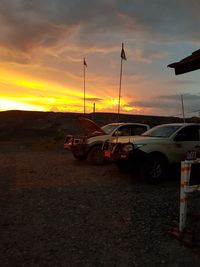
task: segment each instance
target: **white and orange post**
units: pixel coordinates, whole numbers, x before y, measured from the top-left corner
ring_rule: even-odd
[[[190,186],[189,184],[190,180],[191,170],[192,164],[200,163],[200,159],[195,159],[197,160],[186,160],[181,162],[181,177],[180,196],[180,208],[179,227],[179,231],[182,232],[183,232],[186,226],[187,207],[188,194],[196,191],[200,191],[200,185],[194,185]]]
[[[180,213],[179,226],[179,230],[181,233],[184,229],[186,224],[187,204],[187,199],[188,197],[186,192],[185,191],[186,188],[189,184],[191,169],[191,164],[186,163],[186,161],[182,161],[181,164],[181,177],[180,194]]]

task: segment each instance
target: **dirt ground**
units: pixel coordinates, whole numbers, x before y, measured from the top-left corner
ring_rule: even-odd
[[[128,266],[200,266],[200,221],[188,215],[187,226],[193,228],[196,243],[193,247],[187,247],[170,235],[169,231],[174,222],[178,222],[179,204],[179,180],[174,173],[168,179],[157,185],[147,185],[136,177],[125,174],[120,174],[114,164],[108,164],[104,166],[93,166],[75,161],[70,152],[64,151],[62,145],[54,146],[46,146],[41,142],[0,142],[0,202],[1,206],[0,227],[1,235],[0,254],[0,266]],[[200,200],[200,194],[195,194],[189,200],[189,211],[196,214]]]

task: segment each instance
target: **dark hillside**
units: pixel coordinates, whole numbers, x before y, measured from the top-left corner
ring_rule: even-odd
[[[56,137],[61,138],[67,134],[76,134],[81,132],[81,127],[79,124],[78,118],[83,116],[83,114],[75,113],[63,113],[45,112],[23,111],[4,111],[0,113],[0,138],[4,140],[12,138],[24,138],[24,139],[36,137]],[[182,119],[174,117],[149,116],[143,115],[134,115],[120,114],[120,122],[134,122],[147,123],[152,127],[163,123],[182,122]],[[87,114],[86,117],[95,121],[99,125],[101,126],[111,122],[117,122],[118,116],[116,113],[97,113],[93,114]],[[191,121],[200,121],[200,119],[196,118],[192,118]]]

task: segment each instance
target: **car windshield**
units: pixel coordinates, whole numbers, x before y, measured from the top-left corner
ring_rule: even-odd
[[[109,125],[106,125],[100,128],[105,132],[105,133],[109,135],[110,134],[119,126],[117,125],[111,124],[107,124]]]
[[[178,130],[181,126],[177,125],[163,125],[161,126],[157,126],[149,130],[142,134],[142,136],[157,137],[167,138],[169,137]]]

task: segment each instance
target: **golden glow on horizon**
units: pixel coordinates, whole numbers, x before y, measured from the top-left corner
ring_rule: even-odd
[[[113,106],[118,106],[119,100],[120,99],[114,98],[109,98],[111,99],[106,99],[105,102],[106,105]],[[122,105],[126,104],[125,103],[124,99],[121,98],[120,103]]]
[[[64,94],[67,96],[79,97],[83,97],[83,92],[80,90],[75,89],[77,88],[67,86],[62,84],[63,83],[58,83],[45,80],[37,79],[34,78],[23,74],[14,72],[9,70],[6,71],[1,69],[1,75],[0,82],[8,87],[9,85],[12,86],[16,86],[18,90],[21,88],[31,89],[35,91],[36,94],[40,93],[40,94],[44,93],[48,97],[49,94]],[[92,95],[88,95],[88,97],[93,97]]]
[[[65,85],[54,82],[34,78],[21,73],[14,72],[10,70],[5,70],[1,69],[2,73],[0,80],[0,110],[21,110],[44,111],[77,112],[83,112],[83,94],[82,90],[78,90],[75,88],[65,87]],[[112,112],[117,112],[118,102],[118,98],[106,98],[96,103],[96,111],[103,112],[107,111]],[[90,99],[100,98],[104,98],[100,95],[95,95],[87,93],[86,96],[86,112],[89,113],[93,111],[93,100],[87,100],[87,96]],[[139,110],[134,107],[130,107],[126,106],[127,102],[124,98],[121,98],[121,112],[134,112]]]
[[[128,106],[123,106],[123,110],[127,112],[132,112],[141,113],[139,112],[143,109],[133,106],[134,107]]]
[[[21,110],[50,111],[52,110],[57,111],[82,112],[83,107],[83,92],[78,90],[74,88],[66,87],[62,84],[57,83],[43,80],[37,80],[31,77],[24,75],[3,70],[0,80],[0,96],[1,100],[0,105],[0,110],[9,110],[13,109]],[[97,96],[89,94],[86,96],[92,98]]]
[[[34,105],[29,104],[17,101],[5,99],[0,99],[0,111],[9,110],[19,110],[34,111],[32,110],[37,111],[47,111],[44,107],[40,106]]]

